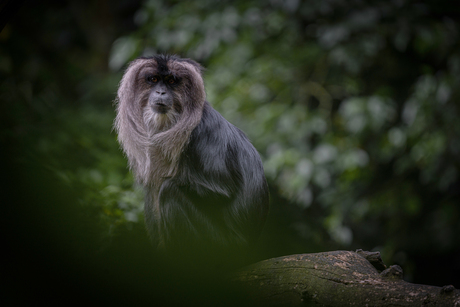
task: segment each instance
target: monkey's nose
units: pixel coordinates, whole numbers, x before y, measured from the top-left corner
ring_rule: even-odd
[[[166,91],[162,91],[158,90],[155,92],[160,95],[165,95],[166,93]]]

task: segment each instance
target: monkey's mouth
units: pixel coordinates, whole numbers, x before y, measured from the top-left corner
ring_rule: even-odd
[[[152,107],[154,112],[158,113],[163,114],[167,113],[169,111],[170,107],[162,103],[157,103]]]

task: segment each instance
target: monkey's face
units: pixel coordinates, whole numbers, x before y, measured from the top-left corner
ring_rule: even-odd
[[[172,108],[176,108],[173,111],[180,113],[181,109],[178,103],[174,104],[174,89],[178,86],[180,80],[172,75],[164,75],[148,73],[145,76],[145,81],[149,88],[148,90],[147,107],[151,109],[154,113],[161,114],[165,114],[171,111]]]
[[[139,144],[151,144],[152,138],[161,133],[170,130],[171,134],[177,134],[172,128],[181,120],[189,127],[196,124],[201,116],[201,111],[206,97],[201,72],[201,65],[189,59],[183,59],[173,56],[158,55],[151,57],[142,57],[131,62],[122,79],[118,92],[118,100],[116,126],[119,133],[119,138],[126,150],[134,152]],[[181,131],[185,130],[177,128]]]
[[[139,82],[138,86],[139,94],[139,103],[146,130],[151,135],[168,129],[177,122],[183,111],[184,102],[182,101],[184,82],[181,76],[170,69],[167,62],[163,63],[158,63],[150,60],[150,65],[144,65],[139,72]]]

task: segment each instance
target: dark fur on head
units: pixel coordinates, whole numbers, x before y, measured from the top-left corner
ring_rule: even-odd
[[[177,255],[186,250],[188,258],[194,253],[206,253],[206,260],[213,255],[219,258],[223,255],[231,257],[250,246],[258,236],[266,218],[268,207],[268,190],[260,157],[243,132],[228,122],[205,101],[205,92],[200,65],[192,60],[179,58],[175,56],[160,55],[136,60],[130,64],[121,81],[118,93],[117,117],[115,123],[120,142],[128,158],[130,166],[139,182],[145,187],[146,197],[145,211],[146,225],[154,242]],[[172,95],[172,107],[160,112],[149,106],[153,100],[161,99],[163,93]],[[164,81],[171,80],[175,87],[167,88]],[[162,90],[156,90],[158,83]]]

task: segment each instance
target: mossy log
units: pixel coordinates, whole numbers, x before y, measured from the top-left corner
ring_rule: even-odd
[[[244,268],[234,276],[234,280],[245,285],[254,300],[258,302],[263,306],[419,306],[438,306],[460,307],[460,291],[452,286],[440,287],[408,283],[402,279],[402,269],[398,266],[385,267],[378,252],[371,253],[359,250],[355,252],[347,251],[338,251],[310,254],[302,254],[286,256],[265,260]]]

